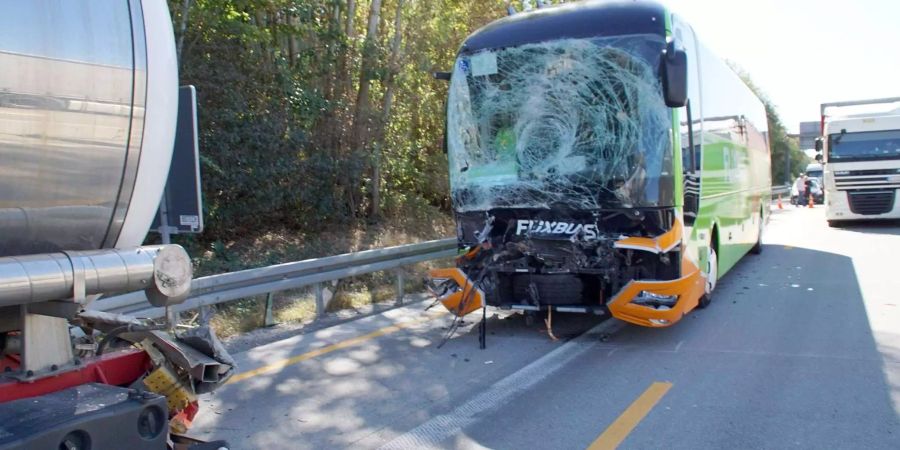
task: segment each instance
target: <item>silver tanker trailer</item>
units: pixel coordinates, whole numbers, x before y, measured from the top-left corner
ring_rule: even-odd
[[[197,411],[197,396],[227,381],[234,364],[208,329],[201,328],[177,336],[170,325],[85,309],[104,294],[144,290],[153,306],[171,306],[184,300],[189,293],[192,273],[189,255],[178,245],[141,247],[158,207],[169,169],[177,123],[178,79],[176,55],[170,15],[164,0],[84,0],[80,1],[0,0],[0,352],[0,448],[157,449],[199,446],[180,436]]]

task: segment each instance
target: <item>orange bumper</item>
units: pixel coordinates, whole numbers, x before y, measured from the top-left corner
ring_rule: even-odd
[[[441,269],[433,269],[428,272],[430,278],[435,279],[449,279],[454,281],[458,288],[438,297],[445,308],[456,316],[462,317],[485,306],[485,294],[480,288],[476,288],[471,280],[467,277],[463,271],[457,268],[445,268]]]
[[[688,275],[679,279],[667,281],[631,281],[607,303],[608,308],[612,316],[624,321],[639,325],[650,327],[667,327],[677,322],[685,315],[697,306],[701,297],[704,293],[705,280],[700,271],[695,269]],[[669,309],[661,310],[631,302],[643,291],[663,296],[677,296],[676,303]]]

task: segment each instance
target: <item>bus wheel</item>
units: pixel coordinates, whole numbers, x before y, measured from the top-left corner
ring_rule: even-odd
[[[764,229],[764,217],[761,211],[759,217],[758,239],[755,245],[751,248],[750,252],[757,255],[762,253],[762,241]]]
[[[718,267],[716,250],[711,243],[708,247],[706,274],[705,291],[698,304],[698,308],[705,308],[712,302],[712,294],[715,288],[717,280],[717,271]]]

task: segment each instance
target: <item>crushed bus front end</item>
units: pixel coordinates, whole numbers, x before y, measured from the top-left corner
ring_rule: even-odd
[[[665,327],[673,324],[697,305],[704,292],[705,278],[701,270],[684,255],[683,226],[674,209],[663,208],[596,212],[582,217],[551,218],[552,211],[524,211],[494,210],[486,217],[480,214],[458,214],[460,239],[467,251],[457,259],[455,268],[432,270],[429,274],[431,289],[449,311],[462,317],[485,306],[528,311],[553,310],[563,312],[607,314],[635,324],[652,327]]]
[[[636,324],[658,327],[671,325],[696,306],[704,290],[703,275],[685,254],[684,229],[681,213],[680,159],[674,150],[673,115],[660,74],[668,47],[665,9],[653,3],[606,4],[577,4],[557,7],[522,18],[513,16],[496,22],[472,34],[462,46],[452,72],[447,107],[447,142],[452,200],[460,248],[466,250],[453,269],[439,269],[430,274],[431,289],[450,311],[463,316],[487,305],[520,310],[607,313]]]

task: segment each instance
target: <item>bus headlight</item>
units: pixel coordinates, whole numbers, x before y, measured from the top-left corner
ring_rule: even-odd
[[[669,296],[657,294],[647,291],[641,291],[632,301],[632,303],[655,308],[658,309],[668,309],[676,304],[678,297],[674,295]]]

